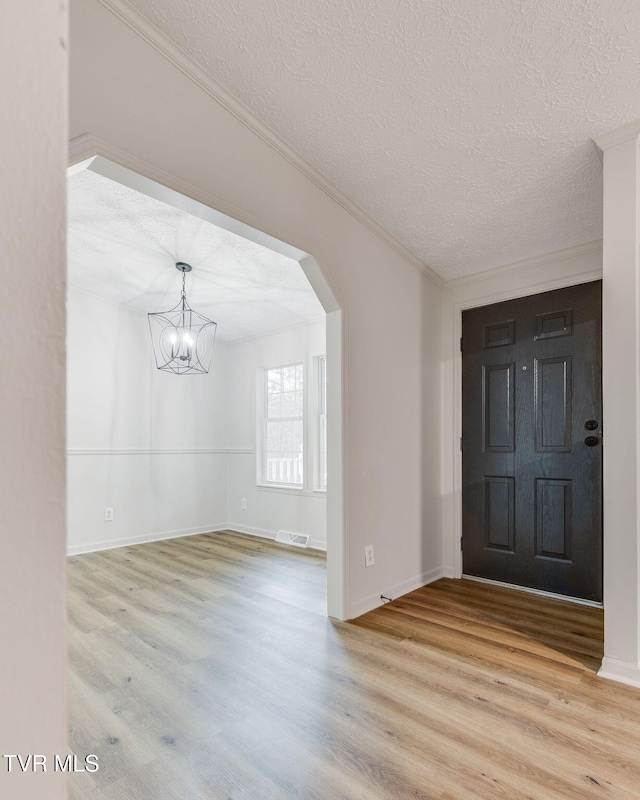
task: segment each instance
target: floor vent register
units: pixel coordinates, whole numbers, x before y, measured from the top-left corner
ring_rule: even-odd
[[[308,547],[310,539],[310,535],[280,530],[279,530],[276,536],[275,542],[282,543],[304,548]]]

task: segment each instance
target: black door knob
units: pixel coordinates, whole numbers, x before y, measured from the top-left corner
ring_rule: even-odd
[[[595,420],[590,420],[585,423],[585,428],[590,431],[595,430],[598,428],[598,422]]]
[[[599,442],[599,438],[595,436],[589,436],[585,438],[584,442],[587,446],[592,447],[598,444]]]

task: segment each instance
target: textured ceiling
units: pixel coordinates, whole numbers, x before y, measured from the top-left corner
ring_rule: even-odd
[[[601,169],[592,137],[640,117],[640,4],[635,0],[392,0],[129,0],[141,12],[337,186],[427,264],[448,279],[593,240],[601,237]]]
[[[181,275],[175,268],[175,261],[187,261],[194,269],[187,276],[187,294],[191,307],[218,322],[217,337],[229,342],[324,316],[324,312],[298,262],[88,170],[68,178],[68,277],[70,285],[144,312],[168,310],[178,303],[181,289]]]

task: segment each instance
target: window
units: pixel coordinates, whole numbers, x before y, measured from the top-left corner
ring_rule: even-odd
[[[304,376],[303,363],[265,369],[264,450],[263,476],[265,482],[283,485],[303,485],[304,479]]]
[[[327,408],[326,357],[307,354],[304,361],[288,365],[260,368],[257,377],[256,476],[258,486],[299,491],[309,493],[327,491]]]
[[[318,406],[318,488],[324,490],[327,488],[327,416],[326,403],[327,399],[326,382],[326,358],[321,356],[318,360],[318,387],[319,391]]]

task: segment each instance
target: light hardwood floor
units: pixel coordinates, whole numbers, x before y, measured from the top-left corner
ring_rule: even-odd
[[[640,691],[594,677],[602,649],[601,611],[466,581],[441,580],[350,623],[334,623],[324,617],[324,559],[318,554],[296,551],[228,531],[69,558],[71,744],[78,755],[99,754],[100,771],[70,776],[72,800],[312,800],[436,800],[546,800],[602,798],[621,800],[640,797]]]

